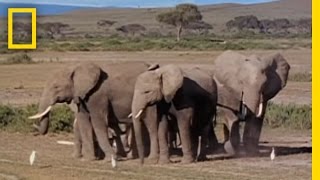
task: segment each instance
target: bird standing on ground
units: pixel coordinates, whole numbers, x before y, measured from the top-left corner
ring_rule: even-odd
[[[36,157],[36,151],[33,150],[31,154],[29,159],[30,165],[33,165],[34,162]]]
[[[272,161],[275,159],[275,155],[276,156],[274,147],[272,147],[272,151],[271,152],[270,157]]]

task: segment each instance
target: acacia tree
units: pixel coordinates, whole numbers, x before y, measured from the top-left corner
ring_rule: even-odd
[[[190,23],[200,21],[202,18],[202,16],[197,6],[193,4],[180,4],[175,7],[175,9],[169,12],[162,13],[158,15],[157,15],[156,19],[161,23],[163,23],[175,26],[177,29],[177,41],[180,41],[180,38],[183,27],[184,28]]]

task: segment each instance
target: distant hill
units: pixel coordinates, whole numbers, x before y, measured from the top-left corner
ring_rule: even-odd
[[[38,22],[42,23],[49,22],[59,22],[70,25],[73,30],[73,34],[77,35],[109,33],[110,34],[114,33],[116,28],[126,24],[142,24],[148,32],[167,33],[176,31],[171,27],[158,23],[155,18],[157,14],[170,10],[169,8],[90,8],[67,6],[45,5],[38,6],[39,13],[47,16],[38,17]],[[293,20],[297,20],[303,18],[311,18],[311,0],[280,0],[265,3],[244,5],[245,4],[228,4],[208,5],[200,6],[200,9],[203,15],[203,20],[213,26],[213,33],[223,33],[226,27],[225,23],[237,16],[250,15],[256,16],[260,19],[274,19],[285,18]],[[108,26],[108,29],[99,27],[97,26],[97,22],[101,20],[113,21],[112,25]],[[63,14],[55,15],[49,15],[52,14],[56,14],[58,11]],[[0,24],[4,23],[5,19],[0,20]],[[0,3],[0,7],[3,8],[3,3]],[[0,13],[4,11],[0,9]],[[0,25],[0,32],[2,27]]]
[[[1,3],[0,1],[0,16],[7,16],[7,10],[10,6],[11,8],[16,7],[36,7],[37,9],[37,14],[40,15],[48,15],[59,14],[68,12],[76,10],[84,9],[85,8],[90,8],[88,7],[71,6],[55,5],[38,4],[34,4],[16,3]]]

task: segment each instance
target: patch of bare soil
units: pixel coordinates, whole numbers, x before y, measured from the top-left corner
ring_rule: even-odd
[[[118,168],[112,169],[111,164],[102,161],[84,162],[71,157],[73,146],[57,145],[56,140],[72,140],[72,134],[50,134],[46,136],[34,136],[30,134],[25,134],[0,132],[0,178],[9,179],[110,179],[203,179],[271,179],[311,179],[311,140],[310,131],[300,131],[276,130],[264,129],[261,140],[260,157],[244,157],[228,159],[222,158],[226,156],[222,153],[210,155],[208,161],[184,165],[180,163],[174,163],[167,165],[152,165],[146,164],[142,167],[139,166],[137,160],[128,160],[119,162]],[[29,163],[29,157],[32,150],[36,151],[36,159],[33,167]],[[275,147],[277,155],[273,162],[269,158],[271,147]],[[175,157],[174,159],[179,161],[182,157]]]

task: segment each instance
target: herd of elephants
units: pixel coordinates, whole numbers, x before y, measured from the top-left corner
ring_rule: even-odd
[[[101,157],[108,161],[115,161],[122,157],[140,158],[140,163],[144,163],[144,157],[148,155],[148,160],[152,163],[169,163],[173,148],[182,148],[182,158],[181,163],[189,163],[206,159],[207,154],[215,149],[218,143],[214,130],[217,109],[223,120],[223,127],[224,137],[223,146],[227,154],[235,156],[239,153],[240,145],[247,155],[255,155],[259,153],[258,144],[268,101],[276,95],[286,86],[290,65],[280,53],[272,54],[265,56],[245,55],[232,51],[224,51],[211,64],[206,66],[194,64],[170,64],[164,65],[133,62],[98,65],[91,62],[85,62],[63,69],[49,79],[44,88],[39,104],[38,114],[28,118],[37,120],[34,125],[40,134],[46,134],[49,128],[50,110],[57,103],[67,103],[74,106],[73,110],[75,114],[74,129],[74,157],[90,160],[94,160]],[[240,135],[240,122],[244,122],[244,128],[243,135]]]

